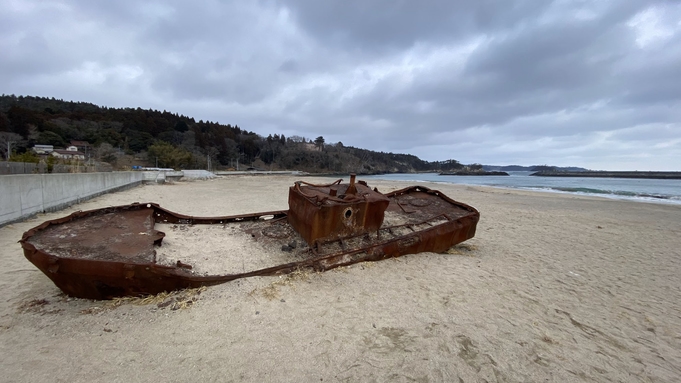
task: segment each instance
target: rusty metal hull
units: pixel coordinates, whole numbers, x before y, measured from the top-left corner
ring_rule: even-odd
[[[289,189],[289,201],[288,221],[307,243],[311,245],[318,241],[334,239],[377,231],[381,227],[384,217],[384,213],[390,202],[389,198],[377,191],[371,190],[363,181],[355,185],[354,174],[349,185],[340,184],[341,180],[328,185],[317,185],[297,183]]]
[[[309,246],[300,246],[285,256],[292,261],[247,272],[216,275],[194,275],[187,265],[178,263],[172,266],[157,264],[155,247],[161,245],[165,234],[154,229],[154,223],[169,223],[185,225],[236,225],[239,229],[251,234],[254,240],[277,248],[291,241],[292,235],[271,235],[272,232],[292,233],[288,218],[289,210],[220,217],[192,217],[168,211],[153,203],[127,205],[74,213],[66,217],[48,221],[26,232],[20,241],[25,257],[52,280],[64,293],[75,297],[95,299],[108,299],[120,296],[138,296],[191,287],[208,286],[246,277],[283,274],[306,268],[322,271],[359,262],[379,260],[422,252],[444,252],[452,246],[473,237],[479,217],[478,211],[471,206],[452,200],[441,193],[421,186],[413,186],[384,195],[389,199],[383,224],[374,231],[316,240]]]

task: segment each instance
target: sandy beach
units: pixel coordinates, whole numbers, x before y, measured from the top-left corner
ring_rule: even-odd
[[[76,211],[137,202],[155,202],[172,211],[195,216],[212,216],[287,209],[287,188],[300,178],[286,176],[235,176],[202,181],[143,186],[96,198],[67,209],[0,228],[0,382],[221,382],[238,381],[263,382],[676,382],[681,380],[681,205],[639,203],[571,195],[442,184],[423,184],[476,207],[482,213],[476,237],[442,254],[424,253],[373,263],[364,263],[323,273],[301,273],[285,277],[261,277],[238,280],[190,294],[188,306],[101,302],[70,298],[62,294],[50,280],[25,259],[17,241],[25,231],[49,219],[61,217]],[[404,182],[372,181],[369,185],[386,192],[410,185]],[[305,177],[308,182],[329,182],[325,179]]]

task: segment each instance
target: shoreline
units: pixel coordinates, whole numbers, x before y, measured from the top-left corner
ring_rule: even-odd
[[[575,177],[598,178],[613,178],[636,179],[681,179],[681,172],[675,171],[664,172],[658,171],[584,171],[580,172],[558,171],[542,171],[530,174],[530,176],[545,177]]]
[[[638,203],[645,203],[665,205],[681,205],[681,199],[670,198],[666,196],[646,195],[631,195],[627,194],[605,193],[586,192],[576,191],[569,191],[552,188],[534,188],[510,187],[498,186],[499,188],[515,190],[524,190],[535,191],[541,193],[552,193],[587,197],[600,198],[611,200],[624,201]],[[485,186],[495,188],[496,186]]]
[[[19,381],[228,381],[519,381],[676,381],[681,377],[679,340],[681,289],[678,242],[681,206],[638,204],[589,196],[445,183],[423,183],[453,199],[476,207],[482,213],[476,236],[444,254],[424,253],[318,273],[303,273],[288,277],[252,277],[197,291],[188,306],[174,309],[175,305],[96,302],[62,296],[49,279],[26,260],[17,241],[25,230],[75,211],[140,202],[155,202],[170,210],[194,216],[230,215],[286,209],[288,189],[299,177],[278,175],[257,177],[242,176],[160,185],[147,185],[99,197],[68,208],[0,228],[0,286],[5,294],[0,303],[0,351],[6,376]],[[384,193],[416,183],[373,179],[364,180]],[[324,183],[324,177],[304,177],[311,182]],[[262,256],[256,251],[247,251],[243,256]]]
[[[670,186],[680,181],[676,180],[656,180],[662,184],[659,192],[649,191],[636,185],[620,185],[615,181],[604,181],[607,183],[600,183],[594,178],[583,183],[557,182],[545,181],[541,178],[525,176],[518,176],[495,178],[492,183],[486,183],[488,177],[462,178],[433,177],[428,173],[419,173],[425,177],[417,177],[411,174],[401,174],[405,177],[396,178],[373,176],[367,179],[376,180],[386,180],[397,181],[401,178],[410,182],[430,182],[442,185],[456,185],[481,186],[514,190],[529,190],[541,193],[564,194],[579,196],[588,196],[616,200],[651,203],[667,205],[681,205],[681,192]],[[681,189],[681,183],[677,186]]]

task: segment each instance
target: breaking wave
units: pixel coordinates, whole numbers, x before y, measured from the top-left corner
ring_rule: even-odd
[[[509,172],[510,176],[487,176],[483,177],[467,176],[441,176],[431,173],[391,174],[371,176],[367,178],[421,182],[449,183],[498,187],[560,193],[595,196],[607,198],[632,201],[668,204],[681,204],[681,180],[619,179],[558,177],[530,177],[528,172]]]
[[[619,199],[629,199],[680,204],[681,204],[681,196],[675,195],[669,195],[653,193],[639,193],[631,191],[613,190],[599,189],[583,187],[520,187],[520,188],[540,191],[557,192],[585,195],[589,195]]]

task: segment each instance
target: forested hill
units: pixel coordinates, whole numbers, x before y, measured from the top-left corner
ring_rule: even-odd
[[[275,133],[265,137],[230,124],[225,125],[208,121],[197,121],[193,118],[165,111],[149,110],[138,108],[109,108],[83,102],[64,101],[59,99],[26,96],[2,95],[0,99],[0,136],[13,142],[12,149],[21,154],[37,144],[52,145],[56,148],[65,148],[71,140],[86,141],[93,147],[92,155],[99,160],[121,164],[121,157],[135,156],[153,166],[180,168],[205,168],[210,158],[212,168],[224,168],[235,167],[238,162],[242,167],[252,166],[268,170],[286,169],[328,173],[342,173],[355,172],[360,174],[390,172],[406,172],[443,170],[443,165],[461,166],[457,161],[435,162],[424,161],[413,155],[386,153],[345,146],[341,143],[326,143],[322,135],[313,140],[297,136],[287,137]]]

